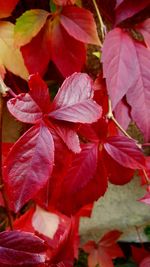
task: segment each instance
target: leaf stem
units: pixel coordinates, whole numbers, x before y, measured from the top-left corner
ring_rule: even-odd
[[[95,8],[97,15],[100,25],[101,33],[102,41],[104,41],[105,36],[106,28],[103,22],[99,9],[97,5],[96,0],[92,0],[93,2],[93,4]]]
[[[8,222],[11,230],[13,230],[13,222],[10,209],[9,208],[8,200],[6,194],[4,187],[3,179],[2,166],[2,124],[3,118],[2,120],[3,114],[3,98],[1,92],[0,94],[0,189],[3,199],[6,211],[7,212]]]
[[[120,131],[127,137],[131,139],[133,138],[122,128],[122,127],[115,118],[112,112],[111,100],[109,98],[108,103],[108,112],[107,117],[108,119],[113,121]]]

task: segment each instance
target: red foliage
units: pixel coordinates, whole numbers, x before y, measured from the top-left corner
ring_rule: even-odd
[[[80,5],[80,1],[70,0],[51,0],[49,5],[44,1],[5,1],[0,2],[0,35],[0,90],[4,96],[14,96],[7,101],[8,110],[18,120],[27,124],[28,130],[13,144],[3,143],[3,157],[1,161],[2,179],[0,183],[1,195],[4,201],[0,200],[0,204],[5,206],[9,223],[11,228],[11,215],[17,213],[13,222],[14,230],[0,233],[0,266],[9,267],[13,266],[62,267],[72,267],[74,259],[78,256],[79,239],[78,230],[80,217],[91,215],[93,203],[105,194],[109,182],[118,185],[123,185],[129,182],[133,177],[134,171],[138,170],[142,180],[142,184],[146,184],[148,192],[140,201],[150,205],[149,180],[150,168],[149,157],[145,157],[141,145],[126,133],[130,120],[135,123],[143,135],[144,142],[148,144],[150,140],[150,36],[150,19],[143,16],[150,4],[150,0],[117,0],[97,1],[97,8],[101,13],[107,25],[103,25],[100,16],[102,38],[98,37],[97,26],[92,12]],[[116,242],[122,233],[116,230],[108,233],[101,238],[98,243],[90,241],[82,247],[89,253],[88,259],[89,267],[94,267],[98,264],[103,267],[113,267],[113,259],[124,256]],[[80,71],[85,71],[87,52],[87,44],[97,45],[100,52],[102,72],[98,73],[95,83],[88,74]],[[150,260],[148,251],[132,248],[133,257],[140,267],[148,267]],[[56,81],[57,85],[63,82],[57,93],[53,85]],[[13,93],[13,85],[17,88],[18,96]],[[10,81],[7,71],[14,73]],[[6,76],[6,86],[3,80]],[[29,90],[26,85],[27,77]],[[83,5],[88,3],[83,0]],[[55,81],[50,77],[56,77]],[[139,257],[142,251],[143,256]],[[0,105],[2,115],[2,105]]]

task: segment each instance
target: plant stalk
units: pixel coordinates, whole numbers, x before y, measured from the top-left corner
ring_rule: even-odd
[[[100,26],[101,32],[102,41],[104,41],[105,36],[106,28],[103,22],[99,9],[97,5],[96,0],[92,0],[93,2],[93,4],[95,8],[99,22]]]

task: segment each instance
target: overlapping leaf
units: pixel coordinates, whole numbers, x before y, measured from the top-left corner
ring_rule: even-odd
[[[102,237],[97,244],[93,241],[90,241],[83,245],[83,248],[85,252],[89,253],[88,260],[88,266],[90,267],[94,267],[98,264],[102,267],[112,267],[114,266],[112,260],[118,257],[122,257],[123,255],[123,254],[120,248],[116,243],[117,240],[120,236],[121,234],[122,233],[116,230],[115,230],[110,232],[109,232]]]
[[[53,169],[54,157],[54,146],[52,137],[49,131],[45,125],[41,124],[42,125],[37,125],[28,130],[15,144],[12,149],[7,158],[6,163],[6,167],[4,167],[4,173],[6,189],[9,196],[10,201],[10,205],[13,210],[17,211],[33,196],[45,185],[48,179],[51,174]]]
[[[61,24],[65,29],[68,33],[70,35],[74,38],[84,43],[91,43],[96,45],[100,45],[100,41],[97,34],[96,25],[93,16],[91,12],[83,8],[79,8],[74,6],[67,6],[65,7],[64,7],[60,16],[60,22]]]
[[[11,13],[19,1],[20,0],[7,0],[5,1],[0,1],[0,18],[3,18],[8,17],[12,14]]]
[[[131,140],[127,137],[120,136],[115,136],[113,137],[108,137],[105,143],[104,142],[104,147],[108,154],[116,161],[121,165],[128,168],[133,169],[140,169],[145,168],[145,161],[144,156],[141,151],[137,146],[135,142],[136,141]]]
[[[21,46],[25,45],[31,41],[33,37],[34,37],[37,35],[44,25],[46,21],[49,14],[47,11],[40,9],[33,9],[25,12],[22,16],[17,19],[14,32],[15,36],[15,43],[17,46]]]
[[[48,120],[48,116],[54,119],[60,119],[75,122],[95,122],[101,115],[101,108],[97,103],[92,100],[93,92],[91,80],[87,74],[75,73],[65,81],[55,97],[53,104],[51,104],[47,86],[38,74],[31,75],[29,82],[30,92],[26,94],[22,94],[13,99],[8,102],[8,107],[11,113],[17,118],[24,122],[33,123],[36,125],[31,128],[19,139],[10,152],[6,161],[6,168],[4,168],[4,175],[7,192],[10,198],[10,205],[13,210],[18,211],[27,201],[35,196],[39,190],[46,186],[53,169],[54,157],[54,143],[55,135],[60,136],[65,144],[74,152],[80,152],[80,146],[78,137],[73,128],[66,123],[66,129],[64,124],[59,123]],[[43,116],[44,122],[41,120]]]
[[[5,72],[5,68],[14,74],[19,76],[24,79],[27,79],[28,77],[28,72],[24,64],[23,58],[21,53],[19,49],[15,47],[14,42],[14,26],[12,23],[4,21],[1,21],[0,24],[0,66],[1,72]]]
[[[137,79],[136,58],[136,52],[132,41],[128,34],[126,33],[122,30],[118,28],[115,28],[115,29],[109,32],[106,36],[104,43],[102,57],[104,76],[106,79],[107,86],[109,95],[111,99],[113,110],[115,107],[127,92],[130,88],[132,88],[135,83]],[[111,44],[111,48],[110,50],[110,46]],[[115,52],[118,51],[117,53]]]
[[[149,120],[150,116],[149,111],[149,106],[150,98],[149,94],[150,78],[149,80],[150,74],[149,62],[150,58],[150,51],[146,47],[130,38],[127,33],[120,29],[116,28],[108,34],[104,43],[103,54],[102,59],[104,67],[104,75],[106,78],[108,88],[108,92],[111,99],[113,108],[114,108],[123,97],[126,93],[127,101],[131,107],[131,118],[135,121],[137,125],[144,135],[146,141],[148,141],[150,137]],[[113,48],[109,51],[109,46],[113,39]],[[125,57],[128,53],[129,57]],[[117,50],[119,53],[115,54]]]
[[[33,234],[19,231],[7,231],[0,233],[0,263],[2,267],[5,266],[9,267],[14,266],[37,266],[42,263],[45,263],[46,259],[46,257],[45,253],[47,249],[47,248],[43,240]]]
[[[52,110],[49,115],[51,117],[59,120],[63,120],[73,122],[90,123],[98,120],[98,119],[101,115],[101,110],[99,105],[91,99],[93,94],[92,85],[91,81],[86,74],[75,73],[69,78],[65,80],[63,84],[55,98],[53,103],[53,107],[54,111]],[[76,92],[75,90],[74,92],[75,88],[76,86]],[[71,95],[73,95],[72,99]]]
[[[142,10],[150,4],[150,2],[149,0],[145,0],[141,1],[141,0],[132,1],[128,0],[124,0],[124,1],[118,3],[120,3],[116,10],[116,24],[118,24],[123,21],[126,20],[126,19],[131,17],[137,13]]]

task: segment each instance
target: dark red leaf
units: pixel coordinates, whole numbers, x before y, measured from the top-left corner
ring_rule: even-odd
[[[47,249],[45,245],[43,240],[33,234],[24,232],[16,231],[6,231],[0,233],[0,263],[2,267],[5,266],[9,267],[16,266],[27,266],[25,267],[37,266],[37,265],[45,262],[46,258],[45,253],[44,253]]]
[[[49,114],[50,117],[60,120],[63,120],[73,122],[89,123],[97,121],[101,116],[102,111],[100,106],[94,101],[92,99],[93,93],[92,82],[90,78],[87,74],[81,73],[74,73],[74,74],[67,78],[59,90],[53,102],[53,109]]]
[[[47,181],[50,176],[53,169],[54,157],[54,145],[53,140],[51,134],[48,129],[45,125],[41,124],[42,125],[37,125],[29,129],[15,144],[12,148],[9,154],[5,163],[4,170],[4,179],[7,192],[10,202],[10,206],[13,210],[17,212],[27,201],[34,197],[35,194],[45,185]]]
[[[42,118],[42,113],[40,108],[31,97],[28,93],[25,94],[23,93],[14,98],[10,99],[7,103],[7,105],[8,109],[13,116],[17,119],[23,122],[28,123],[35,123]]]
[[[121,165],[115,160],[111,157],[104,151],[103,154],[103,158],[104,162],[107,172],[109,181],[113,184],[118,185],[123,185],[129,182],[130,182],[133,177],[134,173],[134,170],[126,167],[124,167]]]
[[[40,74],[34,74],[29,77],[29,82],[30,94],[32,98],[40,108],[43,112],[44,113],[49,113],[50,111],[50,98],[49,91],[47,85],[41,78],[39,75]]]
[[[73,6],[67,6],[63,8],[63,9],[60,16],[60,22],[61,24],[65,29],[68,33],[70,35],[74,38],[84,43],[89,43],[97,45],[100,45],[100,41],[97,33],[96,26],[92,13],[86,9]]]
[[[98,156],[98,145],[94,144],[85,144],[80,154],[76,155],[73,162],[64,178],[62,185],[60,196],[55,206],[62,212],[68,215],[74,214],[79,211],[80,208],[87,204],[92,203],[97,200],[100,196],[104,195],[107,188],[107,178],[104,167]]]
[[[128,0],[124,0],[118,7],[116,10],[116,24],[118,24],[123,21],[126,20],[126,19],[131,17],[137,13],[142,10],[150,4],[150,0],[141,0],[143,1],[139,0],[134,1]]]
[[[134,246],[131,246],[132,252],[132,257],[134,261],[138,264],[139,264],[143,261],[142,260],[149,256],[150,252],[149,254],[149,251],[145,250],[145,248],[141,247],[143,248],[138,248]]]
[[[128,91],[128,90],[134,86],[137,80],[136,59],[136,53],[134,45],[132,40],[126,32],[119,28],[115,28],[107,34],[104,43],[102,55],[103,68],[104,72],[104,76],[106,79],[107,86],[109,95],[112,102],[112,108],[114,109],[119,102]],[[111,50],[110,48],[111,45]]]
[[[61,25],[56,21],[53,26],[52,28],[51,37],[51,56],[53,61],[62,75],[65,77],[67,77],[73,73],[76,72],[80,72],[83,68],[84,65],[86,61],[86,54],[85,45],[82,43],[76,40],[68,34],[65,30],[62,25]]]
[[[139,149],[134,140],[129,139],[128,137],[122,136],[113,136],[107,138],[105,143],[104,144],[104,148],[111,157],[121,165],[125,167],[125,168],[136,169],[141,169],[145,168],[145,161],[144,156],[141,150]]]

